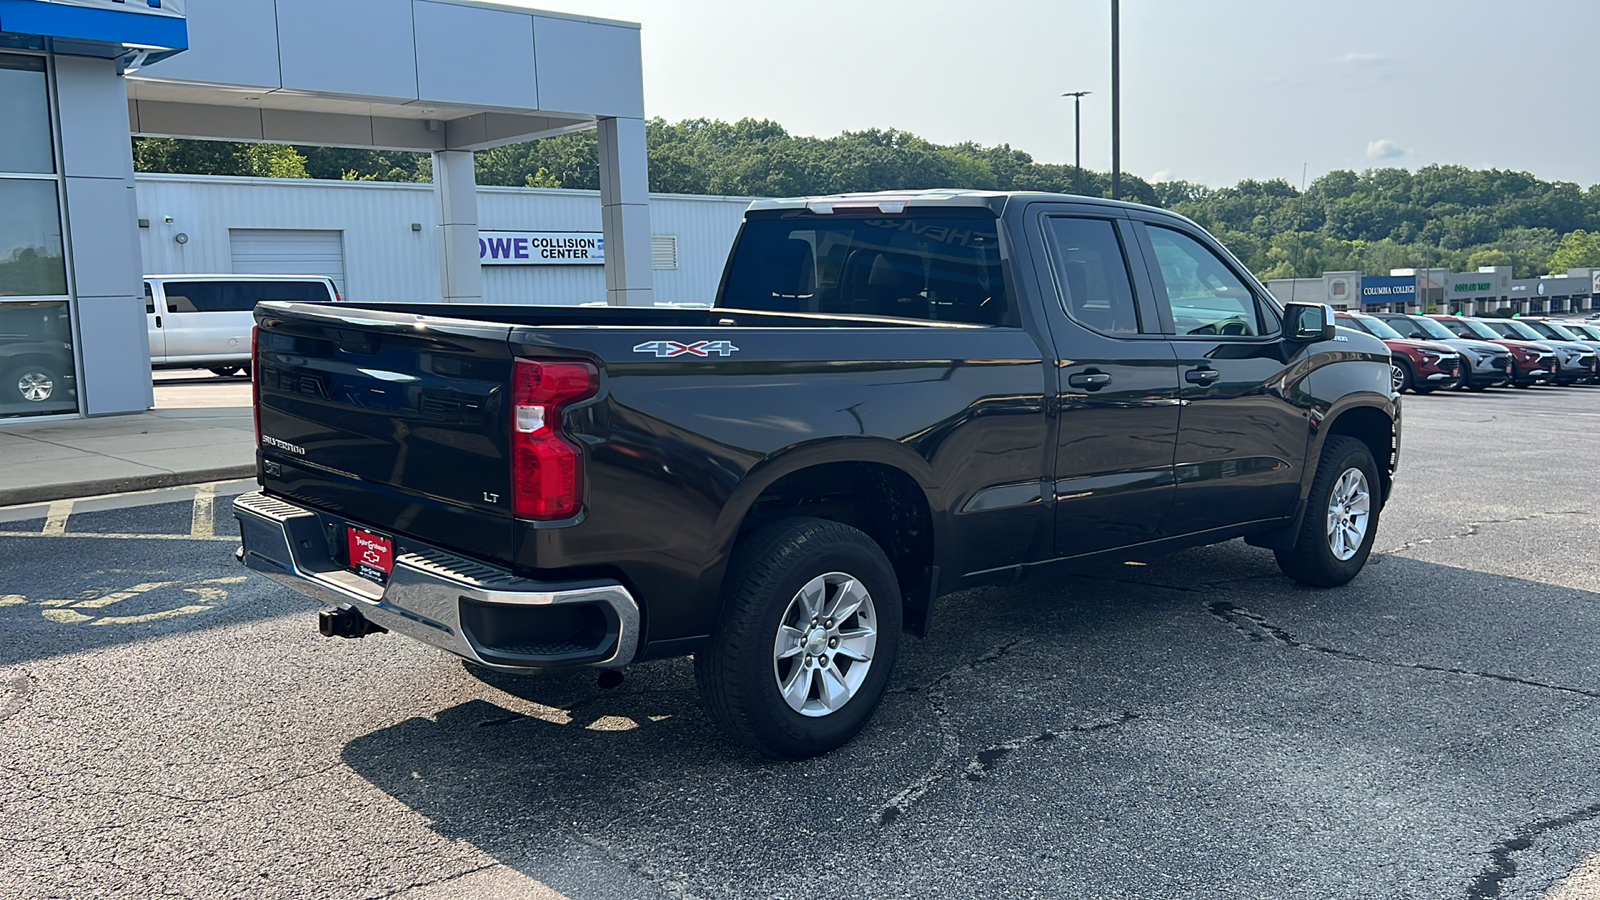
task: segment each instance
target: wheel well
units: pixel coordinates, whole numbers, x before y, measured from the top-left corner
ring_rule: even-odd
[[[1378,409],[1370,407],[1357,407],[1342,414],[1332,423],[1327,432],[1328,436],[1341,435],[1353,437],[1367,445],[1377,465],[1382,486],[1381,496],[1386,500],[1389,495],[1396,461],[1395,457],[1396,451],[1393,423],[1387,414]]]
[[[922,487],[906,472],[885,464],[849,462],[817,465],[785,475],[764,490],[751,506],[740,528],[738,541],[770,521],[793,516],[808,516],[841,522],[864,532],[880,546],[895,569],[902,597],[905,630],[915,634],[925,633],[930,598],[933,533],[931,513]]]

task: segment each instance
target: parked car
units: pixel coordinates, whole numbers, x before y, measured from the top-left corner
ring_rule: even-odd
[[[1373,313],[1372,317],[1384,322],[1407,339],[1428,341],[1449,347],[1457,351],[1461,358],[1458,386],[1473,391],[1479,391],[1509,383],[1512,365],[1510,352],[1502,346],[1485,341],[1458,337],[1440,323],[1425,316],[1396,313]]]
[[[206,368],[223,377],[250,371],[250,334],[254,324],[253,311],[258,303],[269,301],[316,303],[334,302],[341,299],[331,279],[321,276],[249,275],[158,275],[145,278],[145,301],[153,369]]]
[[[1336,315],[1338,324],[1365,332],[1383,340],[1392,353],[1393,380],[1397,392],[1408,390],[1421,394],[1454,387],[1459,377],[1460,354],[1448,345],[1405,338],[1381,320],[1364,314],[1340,313]]]
[[[902,632],[924,633],[940,596],[1092,559],[1123,558],[1240,537],[1273,551],[1287,576],[1317,587],[1347,583],[1365,565],[1398,460],[1402,427],[1385,344],[1363,333],[1336,330],[1329,306],[1277,303],[1246,268],[1193,222],[1163,210],[1061,194],[932,191],[754,202],[733,246],[713,309],[263,304],[257,308],[258,490],[237,499],[245,564],[324,604],[322,633],[354,637],[388,629],[490,667],[526,672],[581,665],[615,669],[639,660],[690,654],[711,719],[763,754],[789,760],[829,751],[865,724],[887,686]]]
[[[1529,388],[1535,384],[1553,380],[1559,367],[1558,357],[1554,348],[1540,342],[1508,338],[1486,326],[1478,319],[1459,316],[1431,315],[1431,319],[1440,323],[1461,337],[1486,341],[1505,347],[1512,355],[1512,371],[1510,383],[1517,388]]]
[[[1534,331],[1547,341],[1575,345],[1588,350],[1587,356],[1579,356],[1579,366],[1587,365],[1588,377],[1584,380],[1590,383],[1600,382],[1600,340],[1590,335],[1568,327],[1563,323],[1541,317],[1519,317],[1515,321]]]
[[[1595,322],[1566,320],[1559,322],[1563,327],[1581,336],[1587,342],[1600,343],[1600,323]]]
[[[1592,381],[1596,372],[1596,358],[1594,349],[1578,342],[1559,339],[1551,339],[1518,319],[1486,318],[1479,320],[1488,328],[1505,338],[1532,341],[1551,348],[1558,354],[1558,367],[1551,381],[1558,385],[1568,385]]]
[[[71,324],[66,303],[0,302],[0,411],[8,415],[43,415],[77,411]]]

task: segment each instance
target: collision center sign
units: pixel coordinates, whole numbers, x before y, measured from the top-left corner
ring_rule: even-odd
[[[479,252],[481,265],[599,265],[604,263],[604,238],[599,232],[546,232],[482,231],[479,235]]]

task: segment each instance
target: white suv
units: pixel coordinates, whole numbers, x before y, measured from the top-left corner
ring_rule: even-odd
[[[253,309],[262,301],[335,302],[342,300],[330,278],[322,276],[248,275],[159,275],[145,278],[145,294],[152,367],[157,369],[186,368],[208,368],[216,374],[226,376],[249,371]]]

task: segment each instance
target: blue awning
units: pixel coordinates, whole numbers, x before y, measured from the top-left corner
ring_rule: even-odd
[[[82,5],[44,0],[0,0],[0,32],[48,37],[75,46],[102,47],[106,56],[116,56],[129,47],[162,51],[178,51],[189,48],[186,20],[181,16],[159,11],[159,3],[148,0],[129,0],[128,4],[113,0],[102,5]]]

